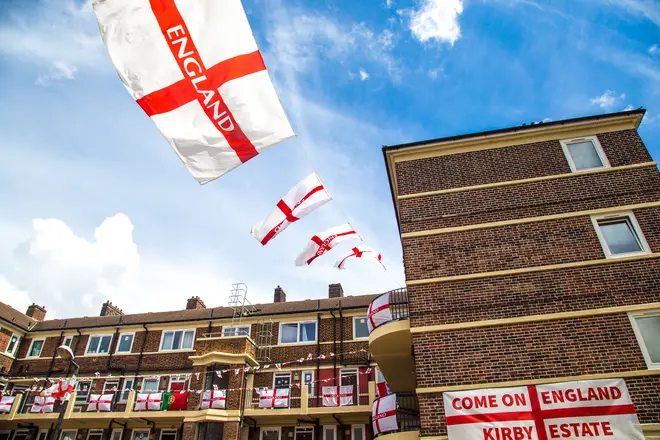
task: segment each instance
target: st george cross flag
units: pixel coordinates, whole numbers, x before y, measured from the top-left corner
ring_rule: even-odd
[[[135,406],[135,411],[152,410],[161,410],[162,397],[163,393],[138,393]]]
[[[196,180],[203,184],[222,176],[271,146],[294,135],[268,74],[240,0],[196,0],[92,0],[100,31],[111,60],[128,91],[155,124]]]
[[[260,391],[259,402],[259,408],[284,408],[288,407],[289,392],[289,388],[280,388],[278,389],[265,389]]]
[[[351,249],[351,251],[338,260],[335,265],[338,269],[345,269],[345,264],[347,260],[352,257],[359,258],[368,259],[377,262],[382,265],[381,261],[382,257],[380,253],[371,248],[366,246],[361,245]]]
[[[9,413],[15,399],[15,396],[4,396],[0,397],[0,413]]]
[[[113,394],[105,394],[101,395],[97,394],[91,394],[89,398],[88,403],[87,411],[110,411],[113,398]]]
[[[372,408],[373,431],[375,435],[378,435],[386,432],[397,431],[398,427],[396,413],[396,394],[392,394],[376,400]]]
[[[381,295],[372,301],[369,306],[367,316],[367,322],[369,333],[373,332],[374,329],[387,322],[391,322],[393,318],[390,310],[389,299],[389,293]]]
[[[352,239],[362,240],[350,224],[343,224],[329,229],[311,237],[310,241],[302,252],[298,256],[296,260],[296,265],[299,266],[309,265],[314,260],[328,251],[341,242]]]
[[[385,378],[380,369],[376,369],[376,388],[379,399],[380,398],[384,397],[392,392],[391,391],[385,379]]]
[[[263,245],[265,245],[278,234],[289,226],[288,225],[304,217],[317,208],[332,200],[316,173],[312,173],[299,182],[277,203],[275,208],[269,213],[267,217],[255,224],[250,231],[251,235],[257,239]]]
[[[43,390],[40,394],[40,396],[45,397],[51,396],[58,400],[62,401],[69,400],[69,399],[75,388],[77,381],[75,377],[64,379],[60,379],[49,387]]]
[[[353,405],[353,385],[347,385],[345,386],[336,386],[322,387],[323,399],[323,406],[348,406]]]
[[[55,397],[47,397],[35,396],[33,404],[30,410],[31,413],[49,413],[54,411]]]
[[[226,390],[207,390],[209,391],[204,391],[202,401],[201,408],[204,409],[226,409]]]

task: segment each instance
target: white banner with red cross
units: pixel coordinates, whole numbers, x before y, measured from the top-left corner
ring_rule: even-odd
[[[323,406],[349,406],[354,404],[353,385],[346,385],[344,386],[334,386],[322,387]]]
[[[375,401],[372,408],[372,422],[374,434],[377,435],[388,432],[397,431],[398,427],[397,419],[396,394],[391,394]]]
[[[55,400],[57,400],[53,397],[49,397],[35,396],[33,404],[29,411],[32,413],[48,413],[53,412],[54,408]]]
[[[289,393],[289,388],[281,388],[277,389],[264,389],[259,392],[259,408],[284,408],[288,407]]]
[[[87,411],[110,411],[113,399],[113,394],[102,394],[104,395],[96,394],[91,394],[89,398],[88,403]]]
[[[383,374],[379,367],[376,371],[376,388],[378,397],[384,397],[390,394],[391,392]]]
[[[221,176],[254,157],[269,147],[294,135],[268,74],[240,0],[195,0],[92,0],[100,32],[114,67],[131,95],[155,124],[196,180],[204,184]]]
[[[135,411],[152,410],[160,410],[162,401],[163,393],[138,393],[136,398]]]
[[[203,409],[226,409],[226,390],[209,390],[205,391],[204,390],[201,407]]]
[[[51,396],[61,401],[69,400],[70,397],[74,390],[78,380],[74,377],[64,379],[60,379],[49,387],[43,390],[40,394],[40,396],[45,397]]]
[[[0,413],[9,413],[15,399],[15,396],[4,396],[0,397]]]
[[[500,440],[504,439],[521,440],[585,439],[594,440],[645,440],[624,379],[605,379],[508,388],[485,389],[459,392],[447,392],[443,394],[448,436],[449,440]]]
[[[367,318],[368,329],[370,333],[376,328],[385,323],[393,320],[393,318],[390,310],[389,297],[389,292],[378,297],[371,302],[368,309]]]
[[[250,233],[255,238],[263,245],[265,245],[278,234],[288,227],[288,225],[295,222],[304,217],[317,208],[332,200],[316,173],[312,173],[299,182],[292,188],[287,193],[276,205],[276,206],[264,219],[252,226]]]
[[[349,223],[334,227],[317,234],[312,237],[306,246],[296,259],[296,265],[299,266],[309,265],[316,259],[340,243],[347,240],[354,239],[361,240],[360,236]]]
[[[335,262],[335,267],[341,270],[345,270],[347,260],[351,258],[355,258],[369,260],[376,262],[382,265],[382,255],[375,250],[369,247],[363,245],[359,245],[351,249],[352,250]]]

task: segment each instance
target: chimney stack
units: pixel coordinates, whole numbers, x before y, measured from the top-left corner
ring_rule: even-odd
[[[100,312],[100,316],[117,316],[124,315],[123,310],[114,305],[108,300],[103,304]]]
[[[47,311],[45,307],[44,306],[40,306],[35,303],[31,304],[26,311],[26,315],[38,321],[43,321],[45,318]]]
[[[206,306],[202,299],[198,296],[194,296],[190,298],[187,301],[186,309],[190,310],[201,309],[206,309]]]
[[[274,303],[282,303],[286,302],[286,295],[283,289],[278,285],[275,289],[274,292]]]
[[[333,284],[329,284],[329,298],[342,298],[343,296],[343,288],[341,284],[342,283],[337,283]]]

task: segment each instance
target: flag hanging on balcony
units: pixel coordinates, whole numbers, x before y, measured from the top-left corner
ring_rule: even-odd
[[[167,392],[163,394],[162,409],[170,411],[181,410],[187,410],[187,402],[189,393],[182,391],[177,391],[175,392]]]
[[[53,412],[54,408],[55,400],[57,400],[53,397],[47,397],[35,396],[33,404],[30,410],[31,413],[49,413]]]
[[[339,269],[345,269],[345,264],[347,260],[352,257],[370,260],[374,261],[382,265],[381,261],[382,257],[380,253],[379,253],[373,249],[366,246],[361,245],[351,249],[351,251],[338,260],[334,265]]]
[[[136,398],[135,411],[154,410],[160,410],[163,396],[163,393],[138,393]]]
[[[68,401],[75,388],[78,380],[74,377],[65,379],[60,379],[49,387],[43,390],[40,394],[40,396],[45,397],[49,397],[51,396],[58,400],[63,401]]]
[[[336,386],[322,387],[323,399],[323,406],[348,406],[353,405],[353,385],[346,385],[344,386]]]
[[[265,389],[260,391],[259,402],[259,408],[284,408],[288,407],[289,392],[289,388],[279,388],[277,389]]]
[[[226,0],[219,2],[212,0],[185,1],[179,0],[94,0],[93,5],[100,31],[114,67],[131,95],[155,124],[197,181],[205,183],[220,177],[273,145],[295,135],[269,77],[240,0]]]
[[[376,369],[376,385],[377,393],[379,398],[385,397],[391,393],[391,391],[385,379],[385,378],[380,369]]]
[[[113,399],[113,394],[105,394],[101,395],[97,394],[91,394],[89,397],[87,411],[110,411]]]
[[[298,183],[277,203],[275,208],[262,220],[255,224],[251,229],[250,233],[254,237],[263,245],[265,245],[278,234],[289,226],[288,225],[304,217],[317,208],[332,200],[316,173],[312,173]]]
[[[376,400],[372,408],[373,431],[375,435],[377,435],[388,432],[397,431],[398,427],[396,413],[396,394],[392,394]]]
[[[307,245],[299,255],[296,260],[296,265],[299,266],[309,265],[314,260],[328,251],[341,242],[352,239],[362,240],[350,224],[344,224],[339,226],[331,228],[315,235],[311,238]]]
[[[211,408],[214,409],[226,409],[226,390],[208,390],[204,391],[202,400],[201,409],[207,409]]]
[[[368,329],[370,333],[376,328],[385,323],[393,320],[390,308],[389,301],[389,292],[378,297],[371,302],[368,309],[367,318]]]
[[[9,413],[15,399],[15,396],[4,396],[0,397],[0,413]]]

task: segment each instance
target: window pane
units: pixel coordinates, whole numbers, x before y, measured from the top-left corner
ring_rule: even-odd
[[[598,168],[603,166],[603,164],[594,145],[591,141],[585,141],[576,143],[568,144],[567,148],[575,165],[576,170],[580,170],[592,168]]]
[[[647,317],[637,318],[636,321],[650,358],[652,363],[660,363],[660,316],[655,316],[651,317]]]
[[[174,337],[173,332],[165,332],[163,338],[162,346],[161,349],[166,350],[172,350],[173,335]]]
[[[125,379],[124,382],[123,389],[121,397],[121,400],[124,401],[128,400],[129,393],[130,391],[133,387],[133,379]]]
[[[182,331],[175,331],[173,337],[172,349],[175,350],[180,349],[181,347]]]
[[[176,431],[162,431],[161,433],[160,440],[176,440]]]
[[[355,337],[358,338],[365,338],[369,336],[369,330],[368,332],[367,322],[366,318],[359,318],[354,320],[355,330]]]
[[[353,433],[354,435],[352,440],[363,440],[364,438],[364,434],[363,427],[361,426],[357,426],[353,427]]]
[[[283,324],[281,327],[281,343],[293,343],[297,342],[297,334],[298,328],[297,324]]]
[[[145,392],[154,392],[158,391],[158,389],[159,381],[155,379],[145,379],[143,382],[142,387],[142,391]]]
[[[61,436],[61,440],[75,440],[76,435],[76,431],[63,431]]]
[[[100,338],[97,336],[92,336],[91,338],[90,336],[90,341],[88,346],[87,353],[97,353],[98,349],[99,341]]]
[[[112,432],[111,440],[121,440],[122,435],[122,431],[121,430],[117,430]]]
[[[117,352],[130,352],[133,336],[132,334],[122,334],[124,335],[120,335],[120,338],[117,350]]]
[[[39,356],[44,342],[43,340],[36,340],[34,341],[33,341],[29,356],[33,357]]]
[[[182,347],[184,349],[192,349],[193,345],[194,333],[194,331],[186,331],[184,335]]]
[[[148,440],[149,436],[149,431],[135,431],[133,434],[133,440]]]
[[[334,429],[332,428],[325,428],[325,433],[324,440],[335,440],[335,436]]]
[[[302,342],[316,341],[316,323],[305,323],[300,325],[300,337],[299,341]]]
[[[633,231],[629,222],[625,220],[620,220],[622,221],[603,223],[604,224],[599,223],[600,228],[611,254],[619,254],[633,252],[637,252],[642,250],[634,232]]]
[[[277,430],[266,430],[262,432],[262,440],[279,440],[279,431]]]
[[[65,337],[63,344],[64,345],[70,347],[71,347],[72,339],[72,337],[68,336],[70,337]]]
[[[111,340],[111,336],[102,336],[100,339],[100,344],[98,352],[101,353],[108,353]]]
[[[10,341],[7,347],[6,352],[9,354],[13,354],[18,341],[18,337],[16,335],[12,335],[10,339]]]

